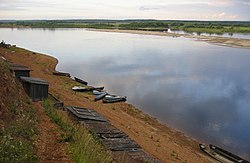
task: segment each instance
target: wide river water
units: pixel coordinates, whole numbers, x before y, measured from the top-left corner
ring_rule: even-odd
[[[215,144],[224,148],[245,158],[250,159],[250,49],[233,48],[214,45],[181,37],[175,38],[160,36],[151,36],[131,34],[97,32],[80,29],[18,29],[2,28],[0,31],[0,39],[6,42],[35,51],[40,52],[56,57],[59,61],[57,70],[69,72],[72,76],[76,76],[88,81],[90,85],[99,86],[104,86],[109,93],[128,96],[128,102],[133,104],[153,116],[158,118],[162,122],[185,133],[185,134],[195,138],[203,142]]]

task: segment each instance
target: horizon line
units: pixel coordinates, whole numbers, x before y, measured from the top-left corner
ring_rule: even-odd
[[[56,18],[50,19],[43,18],[45,19],[0,19],[0,21],[49,21],[70,20],[102,20],[119,21],[137,20],[142,21],[189,21],[206,22],[238,22],[250,22],[249,20],[208,20],[190,19],[159,19],[141,18],[126,18],[122,19],[104,18]]]

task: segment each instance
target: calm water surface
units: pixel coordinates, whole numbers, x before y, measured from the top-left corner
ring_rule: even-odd
[[[156,117],[163,122],[184,132],[188,135],[205,142],[216,144],[230,151],[238,154],[250,160],[250,50],[217,46],[184,38],[178,38],[112,33],[93,32],[82,29],[59,29],[55,30],[41,29],[10,29],[0,29],[0,39],[9,43],[54,56],[59,59],[58,70],[70,72],[73,76],[77,76],[86,80],[92,85],[103,85],[111,93],[123,95],[127,96],[129,102],[144,110],[146,112]]]

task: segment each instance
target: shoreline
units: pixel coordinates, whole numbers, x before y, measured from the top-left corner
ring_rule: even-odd
[[[163,123],[129,103],[124,103],[104,104],[100,102],[94,102],[94,95],[83,93],[76,93],[71,90],[72,86],[76,85],[76,82],[70,78],[55,76],[51,73],[55,70],[58,61],[56,58],[43,54],[37,53],[16,47],[6,52],[0,51],[6,59],[16,63],[28,66],[34,71],[30,72],[32,76],[46,79],[50,84],[49,91],[60,97],[60,100],[64,101],[65,105],[72,106],[87,107],[95,110],[111,121],[112,124],[126,133],[141,146],[144,150],[158,158],[163,162],[180,162],[182,163],[186,161],[195,163],[206,162],[204,163],[212,161],[199,149],[199,142],[192,137],[190,137],[179,131]]]
[[[197,39],[194,41],[201,41],[205,42],[219,46],[223,46],[237,48],[243,48],[250,49],[250,39],[235,38],[231,38],[215,36],[198,36],[186,34],[179,34],[163,32],[148,31],[132,30],[127,30],[109,29],[85,29],[90,31],[105,32],[124,33],[134,34],[145,35],[161,36],[172,37],[182,37],[186,38]]]

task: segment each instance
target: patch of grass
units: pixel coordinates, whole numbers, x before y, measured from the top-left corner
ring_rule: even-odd
[[[11,100],[9,106],[9,111],[14,114],[18,114],[17,103],[16,105],[15,101]]]
[[[136,108],[133,108],[132,111],[136,114],[138,114],[142,112],[142,111]]]
[[[78,124],[73,123],[72,121],[65,116],[63,114],[61,111],[54,108],[52,103],[50,99],[47,99],[43,101],[44,109],[45,107],[46,112],[57,125],[65,132],[62,136],[62,141],[70,142],[68,147],[69,151],[72,155],[73,159],[73,161],[79,163],[98,162],[107,163],[112,161],[110,160],[112,160],[110,156],[105,150],[98,140],[94,138],[94,136],[89,133],[87,129],[86,129],[82,126]]]
[[[2,59],[0,57],[0,66],[1,64],[0,68],[1,70],[0,71],[3,72],[4,76],[5,75],[10,71],[9,67],[9,64],[6,63],[8,62],[6,62]]]
[[[0,158],[0,162],[35,162],[37,161],[37,157],[34,152],[35,150],[35,145],[30,143],[31,142],[27,140],[22,138],[12,137],[11,135],[7,135],[5,136],[1,136],[0,145],[0,153],[1,157]]]
[[[26,119],[20,119],[13,122],[10,127],[8,127],[5,131],[5,132],[14,137],[21,137],[28,140],[34,140],[34,138],[33,136],[37,133],[37,129],[35,125],[37,123],[29,119],[24,118]]]
[[[102,163],[108,162],[106,163],[111,162],[112,159],[111,158],[107,153],[104,148],[100,145],[98,141],[93,139],[92,135],[82,127],[78,125],[77,129],[78,129],[76,133],[74,135],[74,140],[75,140],[70,146],[70,148],[72,152],[74,161],[77,162],[104,162]]]
[[[151,120],[151,118],[147,115],[145,115],[143,119],[145,119],[143,120],[147,122]]]
[[[171,156],[178,160],[180,159],[179,156],[179,154],[177,152],[173,151],[172,150]]]
[[[20,107],[18,104],[14,105],[16,103],[12,102],[15,103],[10,106],[12,111],[16,114],[18,114],[16,118],[6,127],[1,128],[0,133],[0,162],[37,162],[36,149],[34,142],[36,134],[37,134],[37,121],[35,117],[35,109],[31,107],[30,108],[19,111]]]
[[[34,62],[37,64],[45,67],[49,64],[47,62]]]

